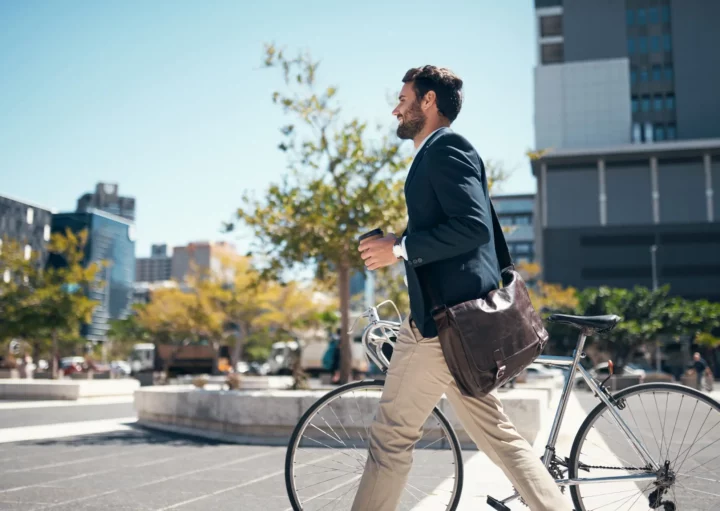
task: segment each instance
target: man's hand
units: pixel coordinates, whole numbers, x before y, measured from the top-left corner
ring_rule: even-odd
[[[393,254],[393,246],[398,238],[395,234],[391,233],[382,238],[368,239],[362,241],[359,246],[359,250],[367,268],[370,270],[374,270],[393,265],[398,262],[398,258]]]

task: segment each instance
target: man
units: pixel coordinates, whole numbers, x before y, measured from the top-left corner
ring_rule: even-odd
[[[370,432],[369,455],[353,506],[352,511],[395,511],[404,489],[412,461],[412,448],[420,438],[422,426],[442,395],[446,394],[466,430],[474,441],[505,473],[533,511],[549,510],[559,511],[572,509],[537,456],[508,419],[495,392],[479,400],[461,395],[445,362],[431,311],[435,304],[432,297],[448,305],[483,297],[498,286],[500,275],[495,249],[486,175],[482,161],[470,143],[448,128],[460,112],[462,101],[462,80],[447,69],[427,66],[409,70],[404,77],[398,105],[393,112],[399,122],[397,136],[414,141],[416,152],[404,186],[409,218],[407,228],[399,239],[394,234],[362,242],[359,247],[367,269],[374,270],[403,261],[406,268],[411,314],[401,326],[378,410]]]
[[[707,364],[701,356],[699,352],[695,352],[693,357],[693,361],[692,366],[696,372],[697,384],[697,389],[702,390],[702,379],[704,375],[707,368]]]

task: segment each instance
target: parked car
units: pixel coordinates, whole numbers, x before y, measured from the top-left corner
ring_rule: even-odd
[[[69,375],[75,373],[83,372],[83,366],[85,362],[84,358],[80,356],[75,356],[73,357],[64,357],[60,359],[59,368],[63,373],[65,375]]]

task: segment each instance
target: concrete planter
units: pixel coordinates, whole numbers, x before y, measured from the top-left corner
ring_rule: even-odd
[[[132,379],[124,379],[100,381],[88,380],[23,380],[12,380],[0,381],[0,399],[37,400],[76,400],[81,398],[127,396],[131,396],[135,390],[139,388],[139,381]]]
[[[138,414],[138,423],[147,427],[240,443],[275,445],[286,445],[296,425],[307,409],[326,392],[321,390],[299,391],[277,390],[247,390],[231,391],[198,389],[187,386],[144,387],[135,392],[135,407]],[[544,390],[519,390],[499,394],[505,411],[523,436],[532,443],[546,417],[548,405],[548,392]],[[333,406],[338,418],[328,419],[333,427],[343,426],[351,437],[361,423],[369,424],[373,418],[381,392],[375,395],[347,396]],[[475,449],[474,445],[460,424],[447,400],[443,399],[440,404],[456,431],[464,448]]]
[[[0,369],[0,379],[19,379],[20,375],[20,373],[18,369]]]

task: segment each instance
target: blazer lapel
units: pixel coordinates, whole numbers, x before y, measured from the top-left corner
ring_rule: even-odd
[[[404,189],[407,193],[407,188],[410,182],[414,176],[418,166],[420,162],[424,156],[428,148],[438,136],[444,132],[446,128],[441,128],[434,133],[426,142],[422,147],[414,159],[411,166],[407,176]]]

